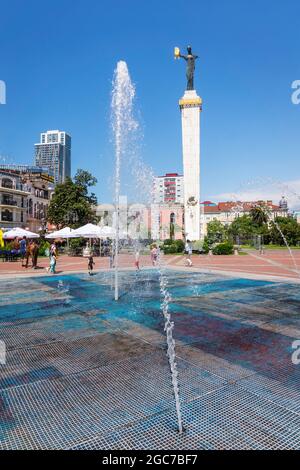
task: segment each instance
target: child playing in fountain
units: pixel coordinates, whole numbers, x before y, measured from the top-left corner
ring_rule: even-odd
[[[93,273],[93,265],[95,265],[95,263],[93,259],[93,257],[91,254],[88,259],[88,270],[90,277]]]
[[[154,243],[151,248],[151,261],[153,266],[156,266],[158,254],[157,246]]]
[[[186,257],[186,262],[187,266],[191,267],[192,266],[192,262],[191,258],[192,254],[192,245],[190,241],[191,240],[187,240],[186,244],[185,245],[185,252],[187,256]]]
[[[138,271],[140,268],[140,254],[139,250],[136,250],[135,253],[135,266]]]

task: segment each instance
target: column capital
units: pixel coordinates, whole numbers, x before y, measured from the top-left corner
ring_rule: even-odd
[[[198,96],[195,90],[187,90],[184,95],[179,101],[179,105],[180,109],[186,108],[199,107],[201,112],[202,108],[202,98]]]

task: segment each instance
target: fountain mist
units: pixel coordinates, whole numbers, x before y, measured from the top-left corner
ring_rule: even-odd
[[[115,154],[115,205],[116,209],[115,226],[116,234],[114,250],[115,280],[115,300],[118,300],[119,296],[118,271],[119,232],[119,209],[120,187],[120,180],[121,158],[125,151],[129,135],[132,130],[136,129],[137,124],[133,117],[132,108],[133,110],[133,102],[135,94],[135,88],[131,81],[126,62],[118,61],[114,74],[111,107],[111,121],[114,134]]]

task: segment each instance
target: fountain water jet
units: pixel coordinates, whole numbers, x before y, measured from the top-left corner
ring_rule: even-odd
[[[119,284],[118,261],[119,237],[120,230],[119,221],[119,206],[121,177],[121,156],[126,152],[126,162],[131,165],[132,175],[140,195],[148,193],[150,203],[151,201],[152,180],[149,186],[149,175],[154,176],[152,170],[141,161],[134,152],[130,160],[130,150],[129,145],[131,132],[136,130],[138,126],[133,116],[133,102],[135,95],[135,88],[131,81],[126,62],[119,61],[115,71],[113,83],[111,110],[112,126],[114,134],[115,144],[115,203],[116,207],[115,216],[115,227],[116,231],[115,248],[115,257],[114,261],[115,267],[115,300],[119,300]],[[158,269],[160,281],[160,291],[163,298],[161,308],[165,321],[165,329],[167,341],[167,354],[171,371],[174,396],[178,421],[178,427],[179,433],[183,433],[178,381],[178,375],[175,352],[175,342],[173,338],[173,332],[174,324],[171,320],[171,316],[169,310],[169,304],[171,297],[167,289],[167,279],[162,267],[162,255],[160,252],[159,257]],[[135,278],[137,282],[137,273],[135,273]],[[138,246],[138,241],[136,241],[136,249]]]
[[[121,158],[125,151],[130,132],[136,129],[137,124],[133,117],[132,108],[133,110],[133,102],[135,94],[135,88],[131,81],[127,65],[125,61],[118,61],[114,74],[111,107],[111,119],[114,136],[115,152],[115,205],[116,209],[115,226],[116,233],[114,250],[115,290],[114,297],[117,301],[119,297],[118,266],[119,236],[120,231],[119,220],[120,177],[121,163]]]
[[[173,337],[174,322],[171,321],[171,315],[169,311],[169,304],[172,299],[167,287],[168,285],[168,281],[165,274],[163,270],[162,261],[162,254],[159,249],[158,262],[158,269],[160,277],[160,290],[163,300],[161,306],[162,312],[164,316],[165,322],[165,329],[167,341],[167,354],[169,361],[170,368],[171,372],[173,389],[174,394],[177,417],[178,425],[178,430],[179,434],[182,434],[184,429],[183,427],[180,401],[178,379],[178,373],[176,360],[175,347],[175,341]]]

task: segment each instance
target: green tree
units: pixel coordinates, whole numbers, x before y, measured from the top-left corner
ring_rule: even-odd
[[[97,219],[92,207],[93,205],[97,204],[97,198],[93,193],[89,195],[89,187],[95,185],[97,181],[90,173],[83,170],[78,170],[74,178],[73,182],[71,178],[66,178],[65,182],[57,185],[49,206],[48,213],[48,221],[60,228],[67,226],[75,228],[90,222],[96,222]]]
[[[295,218],[289,216],[287,217],[276,217],[274,222],[272,221],[270,225],[270,238],[272,243],[281,245],[285,244],[283,237],[284,236],[288,244],[292,246],[297,246],[300,242],[300,226]],[[280,230],[282,233],[281,235]]]
[[[207,224],[207,241],[209,246],[212,246],[213,244],[223,242],[227,237],[227,231],[223,224],[219,221],[215,219],[213,220]]]
[[[246,238],[251,238],[254,232],[253,218],[246,214],[236,218],[231,224],[228,230],[229,233],[235,240],[237,236],[238,237],[245,239]]]
[[[268,211],[266,207],[262,205],[255,205],[250,211],[250,218],[251,216],[253,222],[257,227],[261,227],[266,224],[267,224],[269,219],[268,215]]]
[[[97,182],[97,179],[92,174],[85,170],[79,169],[78,169],[74,177],[74,183],[82,189],[82,194],[90,204],[95,205],[97,204],[97,198],[95,194],[93,192],[89,195],[88,191],[90,187],[95,186]]]

